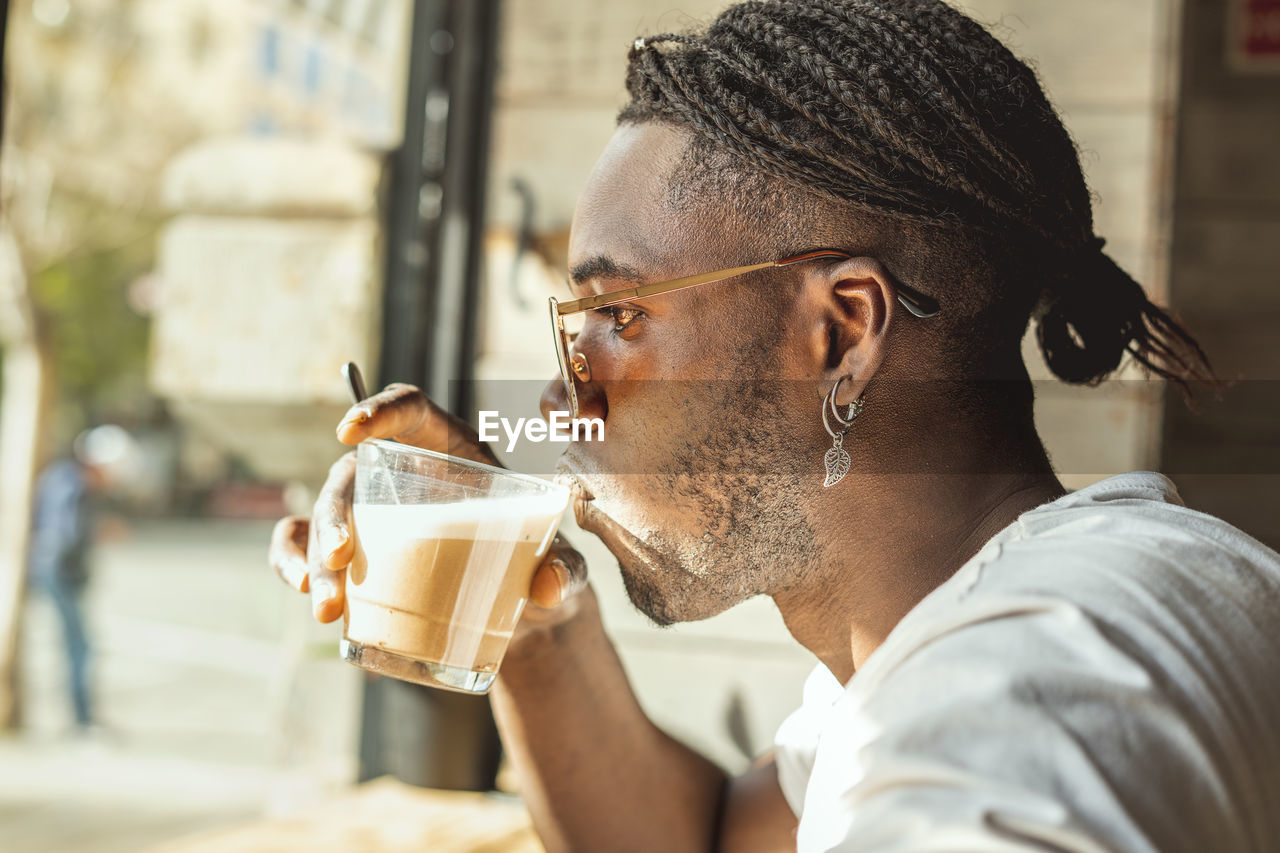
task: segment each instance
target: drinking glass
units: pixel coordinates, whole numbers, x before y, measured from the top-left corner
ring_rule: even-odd
[[[529,593],[532,577],[554,536],[570,494],[564,486],[486,465],[390,441],[368,440],[358,446],[353,508],[355,554],[346,576],[346,602],[341,657],[370,671],[407,681],[469,693],[485,693],[491,687]]]

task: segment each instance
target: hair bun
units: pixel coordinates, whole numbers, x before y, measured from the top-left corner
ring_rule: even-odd
[[[1096,385],[1117,368],[1130,345],[1142,333],[1144,308],[1150,304],[1141,286],[1102,251],[1103,240],[1095,238],[1086,249],[1076,254],[1076,263],[1066,265],[1067,272],[1051,287],[1046,307],[1038,322],[1037,338],[1048,367],[1059,378],[1070,383]]]

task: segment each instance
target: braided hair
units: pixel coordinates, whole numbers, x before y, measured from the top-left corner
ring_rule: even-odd
[[[972,235],[973,245],[996,246],[1006,260],[991,264],[1033,282],[1021,298],[1006,301],[1022,307],[1018,336],[1034,312],[1039,344],[1053,374],[1071,383],[1096,384],[1118,367],[1126,352],[1152,373],[1187,387],[1190,380],[1214,381],[1205,355],[1191,336],[1102,251],[1103,241],[1094,235],[1091,202],[1076,148],[1031,70],[979,24],[939,0],[749,0],[727,8],[701,33],[659,35],[637,40],[629,53],[628,101],[619,122],[663,121],[689,130],[700,149],[729,154],[748,171],[876,217]]]

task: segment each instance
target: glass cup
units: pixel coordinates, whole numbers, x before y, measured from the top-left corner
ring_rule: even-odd
[[[347,572],[342,658],[365,669],[402,680],[469,693],[486,693],[491,686],[529,593],[532,577],[554,536],[569,497],[567,488],[532,477],[390,441],[368,440],[358,446],[353,508],[355,554]]]

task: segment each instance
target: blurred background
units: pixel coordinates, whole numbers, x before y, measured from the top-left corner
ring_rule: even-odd
[[[484,702],[373,679],[336,659],[338,627],[313,625],[307,608],[264,565],[271,521],[306,506],[340,447],[331,436],[348,400],[338,367],[354,358],[372,382],[412,381],[469,418],[482,406],[512,417],[535,414],[537,390],[554,371],[544,297],[561,291],[573,199],[615,124],[627,48],[638,34],[687,28],[725,5],[712,0],[15,0],[0,3],[6,25],[0,191],[0,716],[0,832],[5,850],[409,849],[537,850],[517,800],[509,796],[430,793],[425,789],[510,790]],[[1280,488],[1280,287],[1280,0],[974,0],[963,5],[1036,66],[1081,149],[1110,253],[1191,326],[1232,388],[1197,412],[1130,370],[1095,390],[1054,383],[1029,346],[1043,436],[1069,487],[1140,467],[1171,473],[1190,505],[1221,515],[1275,547],[1280,539],[1274,496]],[[612,632],[641,700],[657,721],[735,771],[768,746],[814,660],[791,641],[769,601],[753,601],[708,622],[657,631],[629,607],[609,553],[579,534]],[[93,492],[92,542],[79,577],[55,584],[37,570],[32,523],[85,487]],[[507,460],[532,471],[546,460]],[[79,704],[71,683],[84,671]]]

